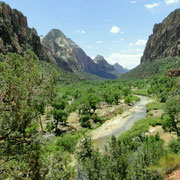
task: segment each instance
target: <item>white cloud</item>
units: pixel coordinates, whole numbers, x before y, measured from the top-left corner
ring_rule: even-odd
[[[79,33],[83,34],[87,33],[83,30]]]
[[[131,42],[128,47],[131,47],[135,44]]]
[[[125,39],[123,38],[119,39],[122,41]]]
[[[116,34],[120,31],[120,28],[116,26],[113,26],[110,30],[111,33]]]
[[[101,41],[96,41],[97,44],[103,44],[105,42]]]
[[[119,63],[121,65],[126,68],[131,69],[135,67],[140,64],[140,59],[142,55],[143,54],[125,54],[117,53],[113,53],[108,57],[106,57],[107,61],[111,64]]]
[[[160,3],[154,3],[152,4],[148,4],[144,5],[146,8],[151,9],[160,5]]]
[[[141,40],[141,39],[137,41],[136,44],[137,46],[141,46],[146,45],[147,41],[148,40]]]
[[[135,1],[131,1],[132,4],[135,4],[137,2]]]
[[[167,5],[176,3],[180,2],[180,0],[165,0],[165,2]]]
[[[87,33],[83,30],[79,31],[81,30],[76,30],[76,33],[83,34]]]

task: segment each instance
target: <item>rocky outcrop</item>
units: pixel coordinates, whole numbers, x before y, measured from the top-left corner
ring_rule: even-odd
[[[25,50],[30,49],[34,51],[41,60],[45,60],[49,61],[50,59],[53,61],[46,51],[42,46],[40,42],[40,38],[39,38],[35,29],[33,28],[29,28],[27,22],[27,18],[19,11],[15,9],[11,9],[9,5],[5,4],[4,2],[0,2],[0,52],[4,54],[8,52],[15,52],[22,55]]]
[[[103,56],[97,55],[94,60],[95,64],[96,63],[98,70],[99,71],[107,71],[105,72],[115,71],[115,68],[106,61]]]
[[[123,66],[122,66],[117,63],[113,65],[117,72],[121,74],[123,74],[129,71],[127,68],[123,68]]]
[[[97,72],[96,74],[102,77],[112,79],[116,79],[118,77],[118,73],[114,67],[107,62],[103,56],[99,55],[97,55],[94,59],[93,61],[96,63],[97,68]]]
[[[155,24],[152,35],[150,35],[148,42],[147,42],[145,50],[143,55],[141,59],[141,63],[151,61],[153,60],[171,56],[175,56],[180,55],[180,9],[177,9],[168,16],[163,22],[159,24]]]
[[[61,31],[57,29],[52,29],[42,40],[42,44],[47,47],[52,51],[53,55],[56,60],[56,61],[61,68],[63,66],[64,69],[67,70],[64,66],[64,65],[69,66],[67,67],[73,71],[79,71],[81,70],[79,66],[78,61],[76,58],[75,54],[73,53],[73,49],[69,40]]]

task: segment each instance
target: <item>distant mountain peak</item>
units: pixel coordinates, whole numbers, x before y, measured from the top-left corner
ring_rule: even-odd
[[[118,63],[116,63],[113,65],[117,72],[121,74],[125,73],[129,71],[127,68],[125,68]]]
[[[101,55],[97,55],[94,59],[94,61],[103,61],[101,60],[106,61],[104,57]]]

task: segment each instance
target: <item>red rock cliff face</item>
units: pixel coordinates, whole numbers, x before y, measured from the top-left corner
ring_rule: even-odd
[[[34,28],[32,29],[28,27],[27,22],[27,18],[20,12],[15,9],[11,9],[7,4],[1,2],[0,5],[0,52],[4,54],[8,52],[15,52],[21,54],[22,54],[24,50],[30,49],[34,51],[41,60],[50,60],[50,58],[47,53],[42,46],[40,42],[40,38],[39,38],[35,29]]]
[[[168,16],[163,22],[159,24],[155,24],[152,35],[150,35],[148,42],[147,42],[145,50],[143,55],[141,59],[141,63],[156,60],[154,59],[158,59],[171,56],[175,56],[180,55],[180,9],[177,9]]]

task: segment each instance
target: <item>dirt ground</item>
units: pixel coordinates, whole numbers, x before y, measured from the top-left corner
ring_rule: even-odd
[[[180,169],[176,171],[169,175],[166,179],[167,180],[180,180]]]
[[[109,118],[114,117],[116,111],[117,111],[121,108],[125,110],[127,110],[129,107],[127,105],[120,103],[122,104],[117,105],[109,106],[106,104],[102,104],[100,108],[96,110],[96,112],[100,117],[104,117],[108,116]],[[77,112],[72,112],[69,116],[67,122],[67,126],[62,127],[61,130],[66,131],[78,131],[82,128],[79,121],[79,117]],[[47,123],[52,121],[53,120],[52,115],[48,120],[46,114],[41,116],[42,123],[44,130],[46,127]],[[46,111],[46,112],[49,111],[50,113],[51,109],[49,106],[47,110]]]
[[[177,138],[177,135],[173,133],[169,133],[165,132],[164,131],[162,127],[163,126],[159,126],[153,127],[151,126],[148,133],[146,134],[151,135],[156,135],[158,132],[162,140],[163,139],[165,142],[165,144],[168,144],[169,141],[175,138]]]

